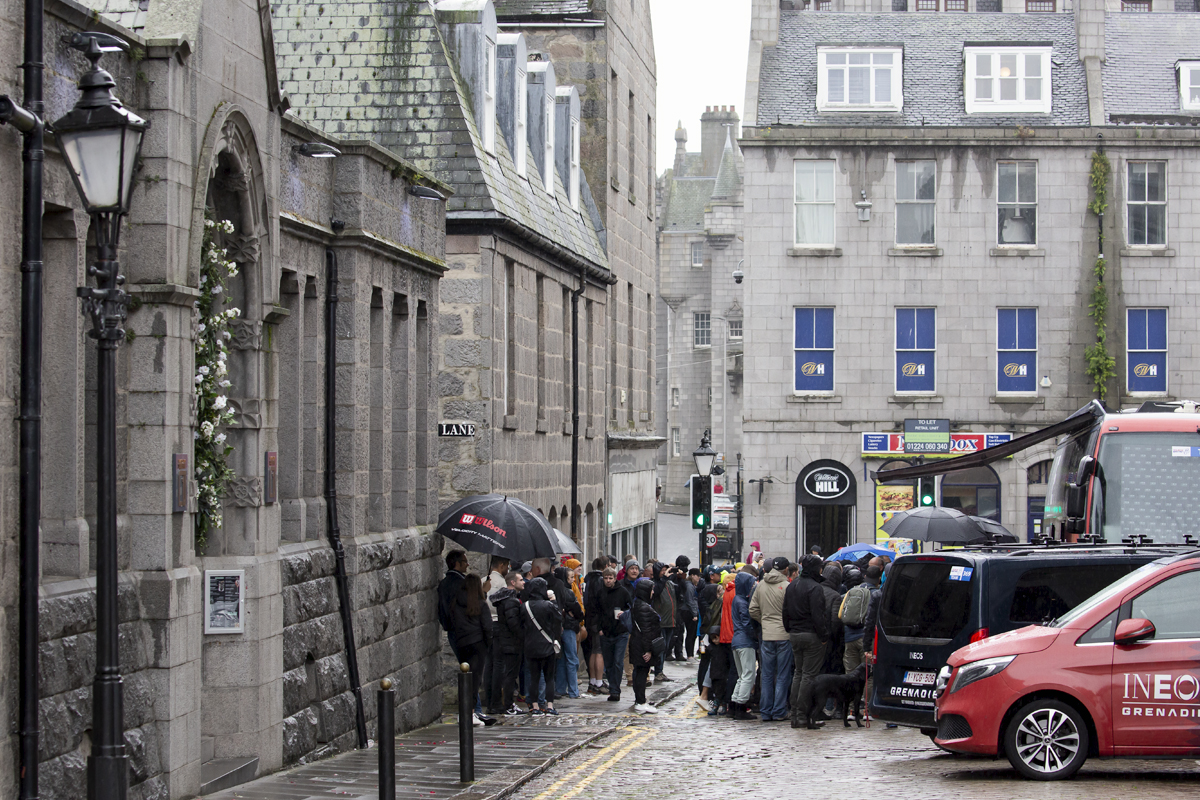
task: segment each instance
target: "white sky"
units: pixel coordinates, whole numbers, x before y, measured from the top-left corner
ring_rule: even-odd
[[[735,105],[740,117],[744,117],[745,82],[750,24],[750,0],[650,0],[657,66],[657,126],[656,167],[659,175],[672,166],[675,152],[674,132],[680,119],[688,133],[688,150],[699,151],[700,117],[706,106]]]

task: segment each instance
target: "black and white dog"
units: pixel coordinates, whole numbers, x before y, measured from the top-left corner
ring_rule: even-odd
[[[819,726],[817,721],[825,718],[823,713],[829,697],[835,697],[843,710],[843,723],[846,728],[850,727],[849,717],[852,707],[857,727],[863,727],[861,708],[866,678],[866,667],[861,663],[854,671],[842,675],[824,674],[816,677],[810,691],[810,702],[806,714],[806,727],[813,730]]]

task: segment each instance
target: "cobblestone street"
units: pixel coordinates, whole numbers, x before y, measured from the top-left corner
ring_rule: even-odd
[[[617,798],[708,798],[814,796],[832,798],[933,798],[1087,800],[1102,798],[1178,798],[1200,789],[1200,766],[1197,761],[1089,760],[1075,779],[1051,784],[1021,780],[1005,760],[978,759],[942,753],[914,729],[887,729],[881,724],[847,730],[832,721],[821,731],[793,730],[784,722],[766,724],[709,718],[692,702],[696,692],[690,689],[663,706],[657,716],[631,719],[627,725],[575,752],[510,796],[519,800],[569,800],[574,797]]]

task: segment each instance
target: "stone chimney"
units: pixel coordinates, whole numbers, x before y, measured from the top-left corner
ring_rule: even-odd
[[[716,176],[727,137],[727,125],[733,125],[728,134],[735,138],[739,136],[738,122],[740,121],[734,106],[709,106],[701,117],[701,132],[702,176]]]

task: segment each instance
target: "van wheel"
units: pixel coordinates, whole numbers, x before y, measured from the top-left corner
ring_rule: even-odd
[[[1055,780],[1069,778],[1078,771],[1086,759],[1089,745],[1087,727],[1078,711],[1066,704],[1055,700],[1041,699],[1027,704],[1014,715],[1005,732],[1004,742],[1006,755],[1014,768],[1026,778],[1036,780]]]

